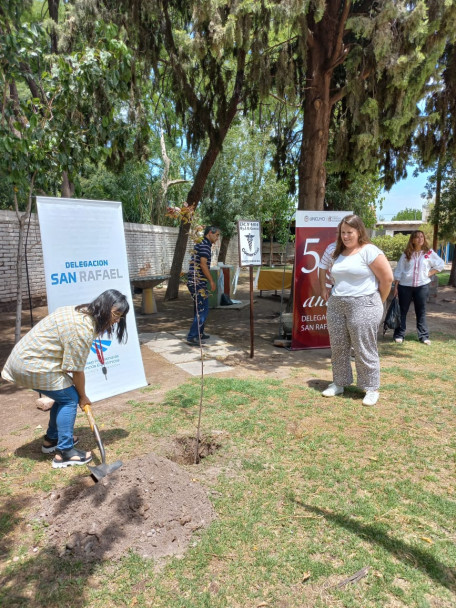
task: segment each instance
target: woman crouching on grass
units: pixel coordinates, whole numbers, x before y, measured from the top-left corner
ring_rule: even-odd
[[[93,459],[91,453],[77,450],[74,446],[78,443],[78,438],[73,436],[78,404],[82,407],[91,403],[85,392],[85,377],[84,370],[93,340],[104,333],[110,336],[115,335],[119,343],[127,340],[126,323],[126,316],[129,310],[127,298],[119,291],[111,289],[104,292],[90,303],[77,306],[67,306],[58,308],[32,328],[14,347],[2,371],[2,378],[20,386],[33,389],[54,400],[50,413],[49,424],[42,446],[42,453],[56,453],[52,463],[53,468],[87,464]]]

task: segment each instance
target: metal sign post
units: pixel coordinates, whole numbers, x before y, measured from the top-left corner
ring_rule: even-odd
[[[254,355],[254,327],[253,304],[253,266],[261,266],[261,227],[259,221],[243,220],[238,220],[238,227],[239,257],[239,263],[240,267],[249,267],[250,303],[250,340],[251,344],[250,355],[251,359]]]

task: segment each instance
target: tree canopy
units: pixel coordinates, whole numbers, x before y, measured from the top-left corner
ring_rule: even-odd
[[[396,221],[417,220],[422,220],[422,209],[417,209],[407,208],[400,211],[392,217],[392,221]]]
[[[97,192],[93,178],[99,179],[98,190],[109,193],[116,182],[136,220],[163,218],[166,197],[174,205],[180,196],[194,209],[203,200],[206,215],[229,209],[226,232],[233,228],[235,216],[256,213],[272,227],[287,215],[295,192],[300,209],[355,209],[369,225],[375,222],[375,207],[382,184],[388,187],[406,173],[414,143],[424,166],[435,161],[443,144],[451,152],[453,143],[456,13],[456,0],[415,0],[408,2],[273,0],[232,2],[216,0],[73,0],[64,3],[57,0],[39,3],[48,15],[35,16],[28,0],[12,0],[0,9],[0,83],[4,92],[1,108],[0,172],[10,186],[5,204],[11,204],[14,192],[24,202],[30,189],[57,194],[65,180],[80,192]],[[230,132],[235,133],[242,114],[262,140],[263,154],[255,152],[241,168],[238,156],[230,150]],[[177,297],[179,276],[188,238],[188,225],[182,222],[166,297]],[[260,183],[265,188],[256,207],[247,191],[257,192]],[[217,162],[221,154],[233,161]]]

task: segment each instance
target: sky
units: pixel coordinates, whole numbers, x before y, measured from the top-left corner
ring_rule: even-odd
[[[426,201],[420,196],[425,190],[426,181],[429,173],[420,173],[417,178],[413,177],[413,166],[408,169],[409,177],[395,184],[388,193],[383,191],[381,195],[384,199],[383,205],[381,210],[377,210],[377,217],[382,218],[386,221],[391,220],[394,215],[398,212],[406,208],[417,209],[421,210]]]

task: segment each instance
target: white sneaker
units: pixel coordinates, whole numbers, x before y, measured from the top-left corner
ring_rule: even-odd
[[[426,339],[422,341],[422,343],[429,346],[430,344],[431,346],[431,341],[428,339]]]
[[[340,394],[343,394],[344,390],[344,387],[339,386],[333,383],[332,383],[320,394],[325,397],[333,397]]]
[[[362,404],[366,406],[374,406],[377,402],[379,398],[379,392],[377,391],[367,391],[363,400]]]

